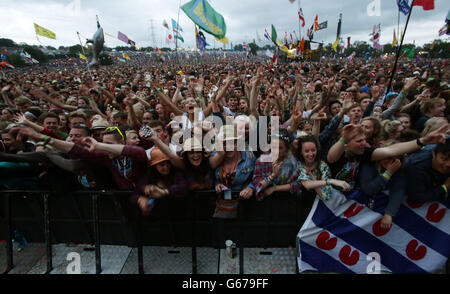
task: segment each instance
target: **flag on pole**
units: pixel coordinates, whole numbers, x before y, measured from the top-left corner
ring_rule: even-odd
[[[130,60],[130,57],[125,53],[123,53],[122,56],[124,59],[129,60]]]
[[[183,30],[179,25],[174,19],[171,19],[172,23],[173,32],[176,34],[180,32],[183,32]]]
[[[416,0],[414,1],[413,2],[413,6],[422,6],[423,10],[434,10],[434,0]]]
[[[197,36],[198,48],[199,50],[203,52],[205,49],[207,42],[206,44],[206,39],[203,33],[203,32],[200,31]]]
[[[314,36],[314,31],[315,33],[314,28],[314,24],[308,29],[307,33],[308,37],[310,40],[310,41],[312,40]]]
[[[314,31],[315,33],[318,29],[319,30],[318,15],[317,13],[314,21]]]
[[[350,48],[350,43],[351,37],[348,37],[347,40],[347,48]]]
[[[394,27],[393,40],[392,47],[396,47],[394,46],[398,45],[398,40],[397,40],[395,28]]]
[[[300,47],[299,47],[301,54],[304,50],[304,38],[303,36],[300,44]]]
[[[35,23],[34,24],[36,35],[38,35],[51,39],[56,39],[56,34],[49,30],[42,27]]]
[[[302,27],[305,27],[305,20],[302,10],[302,8],[300,8],[298,12],[299,17],[302,22]]]
[[[320,23],[318,26],[318,30],[327,29],[327,27],[328,21],[327,21]]]
[[[163,27],[164,27],[169,30],[170,29],[168,24],[166,20],[163,20]]]
[[[79,53],[79,55],[80,59],[85,60],[87,60],[86,56],[81,53]]]
[[[128,44],[129,42],[129,41],[128,37],[124,34],[122,32],[118,31],[118,35],[117,39],[118,39]]]
[[[271,39],[276,45],[277,43],[277,33],[275,28],[273,24],[272,25],[272,34]]]
[[[267,31],[267,29],[265,29],[264,37],[268,40],[271,41],[271,39],[270,35]]]
[[[401,12],[405,15],[408,15],[410,11],[411,7],[409,5],[408,0],[397,0],[397,4],[400,12]]]
[[[221,39],[226,36],[226,25],[223,16],[216,12],[212,6],[205,0],[193,0],[188,3],[183,5],[181,8],[191,20],[206,32],[215,36]]]
[[[356,52],[354,50],[351,55],[346,58],[350,61],[356,56]]]

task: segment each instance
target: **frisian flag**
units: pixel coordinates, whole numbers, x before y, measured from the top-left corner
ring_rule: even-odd
[[[122,41],[128,44],[129,44],[129,40],[127,36],[121,32],[119,30],[118,35],[118,37],[117,38]]]
[[[397,274],[415,274],[434,273],[444,268],[450,254],[450,222],[449,201],[443,202],[430,202],[420,205],[405,201],[400,208],[393,220],[391,228],[386,230],[380,226],[389,197],[383,193],[374,197],[375,203],[369,208],[367,197],[358,191],[347,197],[334,189],[332,199],[325,202],[317,197],[307,219],[297,235],[297,244],[299,252],[298,263],[300,272],[309,271],[352,273],[364,274],[383,271]],[[379,263],[374,263],[374,257]]]

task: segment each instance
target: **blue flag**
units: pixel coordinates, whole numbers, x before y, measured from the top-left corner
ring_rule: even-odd
[[[197,37],[198,39],[198,47],[200,51],[204,51],[206,46],[207,46],[206,39],[203,33],[204,32],[199,32]]]
[[[397,4],[399,8],[400,12],[401,12],[406,15],[408,15],[410,11],[411,7],[409,5],[408,0],[397,0]]]

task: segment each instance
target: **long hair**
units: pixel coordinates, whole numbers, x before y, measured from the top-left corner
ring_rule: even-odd
[[[307,136],[305,136],[298,139],[298,150],[296,155],[298,160],[303,164],[305,164],[305,160],[302,154],[302,148],[303,144],[310,142],[315,144],[317,150],[315,160],[314,160],[317,165],[320,164],[321,159],[320,156],[320,152],[318,140],[313,136],[309,135]]]
[[[186,151],[182,156],[185,164],[185,170],[194,177],[194,180],[198,182],[202,181],[208,173],[211,173],[212,171],[208,163],[208,159],[205,155],[205,153],[203,150],[202,155],[202,161],[200,165],[201,166],[196,167],[192,165],[188,158],[188,155]]]

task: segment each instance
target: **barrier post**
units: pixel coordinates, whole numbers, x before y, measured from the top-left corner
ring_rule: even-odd
[[[239,274],[244,274],[244,233],[242,221],[243,209],[243,202],[242,198],[239,202],[241,203],[238,206],[238,211],[239,231]]]
[[[47,269],[45,273],[48,274],[53,270],[52,261],[52,250],[50,222],[50,218],[49,199],[49,194],[45,193],[44,193],[43,197],[44,207],[44,230],[46,246],[46,259]]]
[[[3,273],[6,274],[11,271],[14,267],[13,260],[13,254],[12,233],[12,224],[11,203],[11,197],[10,193],[5,193],[5,215],[7,230],[6,248],[7,260],[7,266],[6,271]]]
[[[191,203],[193,207],[193,216],[191,224],[192,236],[192,274],[197,274],[198,272],[197,257],[196,236],[197,216],[197,195],[194,191],[193,194],[191,198]]]
[[[137,225],[137,236],[136,240],[138,253],[138,270],[139,274],[143,274],[145,273],[144,269],[143,258],[143,254],[142,235],[142,214],[140,210],[138,208]]]
[[[96,274],[100,274],[102,270],[101,267],[101,253],[100,242],[99,221],[99,220],[98,199],[99,195],[95,193],[95,194],[92,195],[93,207],[93,217],[94,225],[95,245],[95,252],[96,270]]]

